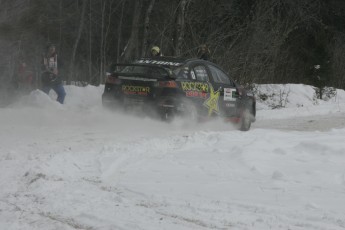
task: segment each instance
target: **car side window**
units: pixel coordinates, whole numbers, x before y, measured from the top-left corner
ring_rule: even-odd
[[[224,84],[231,85],[229,84],[233,85],[230,80],[228,76],[222,71],[214,66],[210,65],[209,66],[214,82]]]
[[[180,67],[175,69],[174,68],[173,72],[177,78],[178,79],[188,79],[188,77],[189,69],[187,67],[181,68]]]
[[[191,71],[191,77],[194,81],[196,79],[196,75],[193,69]]]
[[[196,80],[205,82],[209,81],[209,77],[207,73],[206,67],[201,65],[200,65],[193,67],[193,68],[191,72],[192,77],[194,74],[196,78]]]

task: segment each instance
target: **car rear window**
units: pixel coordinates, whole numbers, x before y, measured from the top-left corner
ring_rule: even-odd
[[[210,70],[212,74],[213,80],[217,83],[228,84],[229,86],[231,82],[230,81],[229,77],[227,75],[217,68],[211,65],[209,65]]]
[[[133,74],[134,75],[139,75],[143,77],[163,78],[169,76],[169,71],[163,68],[158,68],[154,66],[134,65],[119,65],[117,66],[116,67],[115,72],[119,73],[123,73],[127,75]]]
[[[172,71],[176,78],[179,79],[189,79],[189,69],[186,67],[177,67],[172,70]]]

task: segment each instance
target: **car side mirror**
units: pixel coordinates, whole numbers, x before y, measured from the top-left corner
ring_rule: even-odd
[[[242,98],[240,97],[245,96],[246,92],[243,87],[239,86],[241,87],[236,87],[237,91],[236,89],[236,98]]]

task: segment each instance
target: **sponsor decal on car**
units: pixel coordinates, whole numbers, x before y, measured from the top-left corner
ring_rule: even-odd
[[[192,91],[207,92],[205,93],[209,92],[209,85],[206,83],[196,82],[182,81],[181,84],[182,90],[185,91]]]
[[[199,82],[195,82],[183,81],[181,83],[182,90],[185,91],[186,95],[186,97],[190,97],[203,98],[203,99],[207,98],[207,94],[209,90],[209,88],[208,84]]]
[[[173,66],[177,66],[181,65],[181,63],[173,62],[166,61],[152,60],[139,60],[135,63],[144,64],[149,64],[164,65]]]
[[[224,88],[224,101],[236,101],[236,89],[232,88]]]
[[[205,101],[203,105],[208,108],[208,116],[211,116],[213,112],[218,114],[219,112],[219,106],[218,102],[219,100],[220,92],[218,91],[215,92],[212,86],[210,86],[210,91],[209,98]]]
[[[140,95],[147,96],[150,92],[150,87],[137,86],[127,85],[123,85],[122,88],[123,93],[129,95]]]
[[[193,97],[206,99],[207,98],[207,94],[206,92],[194,91],[186,91],[186,96],[189,97]]]

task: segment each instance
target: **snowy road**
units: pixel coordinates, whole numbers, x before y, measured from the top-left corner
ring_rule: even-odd
[[[121,230],[186,229],[277,229],[338,230],[345,229],[345,148],[344,106],[339,113],[333,110],[326,117],[322,111],[316,116],[297,116],[288,109],[269,113],[271,117],[263,111],[258,113],[258,119],[250,132],[241,132],[219,121],[189,127],[181,121],[167,124],[149,119],[141,119],[121,114],[108,113],[99,107],[89,107],[80,102],[77,107],[61,106],[50,101],[40,107],[46,98],[42,95],[37,95],[39,103],[0,110],[1,129],[0,134],[0,229],[12,230],[31,229],[53,230],[60,229]],[[285,118],[280,117],[284,112]]]

